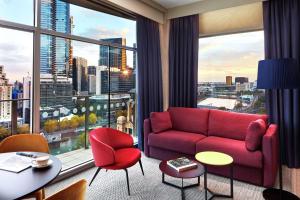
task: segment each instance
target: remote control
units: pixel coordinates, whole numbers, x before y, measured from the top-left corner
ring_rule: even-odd
[[[20,152],[17,152],[16,155],[28,157],[35,158],[38,156],[28,153]]]

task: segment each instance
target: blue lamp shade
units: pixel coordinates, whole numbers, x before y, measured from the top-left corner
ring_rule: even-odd
[[[259,61],[258,68],[257,88],[260,89],[295,89],[300,87],[300,67],[296,59],[271,59],[269,60],[263,60]]]

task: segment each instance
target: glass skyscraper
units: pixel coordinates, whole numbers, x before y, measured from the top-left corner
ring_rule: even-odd
[[[41,65],[40,70],[41,74],[51,74],[54,76],[64,76],[68,77],[71,73],[70,65],[69,63],[71,59],[70,56],[70,50],[71,46],[69,40],[62,38],[55,37],[46,35],[41,35],[41,58],[40,56]],[[41,27],[45,29],[51,30],[64,33],[71,33],[70,5],[68,3],[58,0],[41,0]]]

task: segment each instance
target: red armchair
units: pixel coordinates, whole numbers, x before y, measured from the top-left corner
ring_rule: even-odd
[[[123,169],[126,173],[127,186],[128,190],[128,195],[130,195],[128,172],[127,168],[132,166],[139,162],[142,173],[144,175],[143,167],[141,160],[141,154],[140,150],[133,147],[133,138],[127,134],[114,129],[108,128],[98,128],[90,132],[89,138],[96,167],[98,168],[91,181],[89,185],[90,186],[97,175],[101,169],[112,170],[118,170]]]

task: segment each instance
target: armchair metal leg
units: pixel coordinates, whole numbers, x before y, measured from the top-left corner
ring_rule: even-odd
[[[139,163],[140,167],[143,175],[144,177],[144,173],[141,159],[140,158]]]
[[[101,167],[98,167],[98,168],[91,181],[90,182],[89,186],[91,186],[92,183],[97,175],[101,169]]]
[[[124,169],[126,173],[127,184],[128,194],[130,197],[130,189],[129,184],[128,171],[127,169]]]

